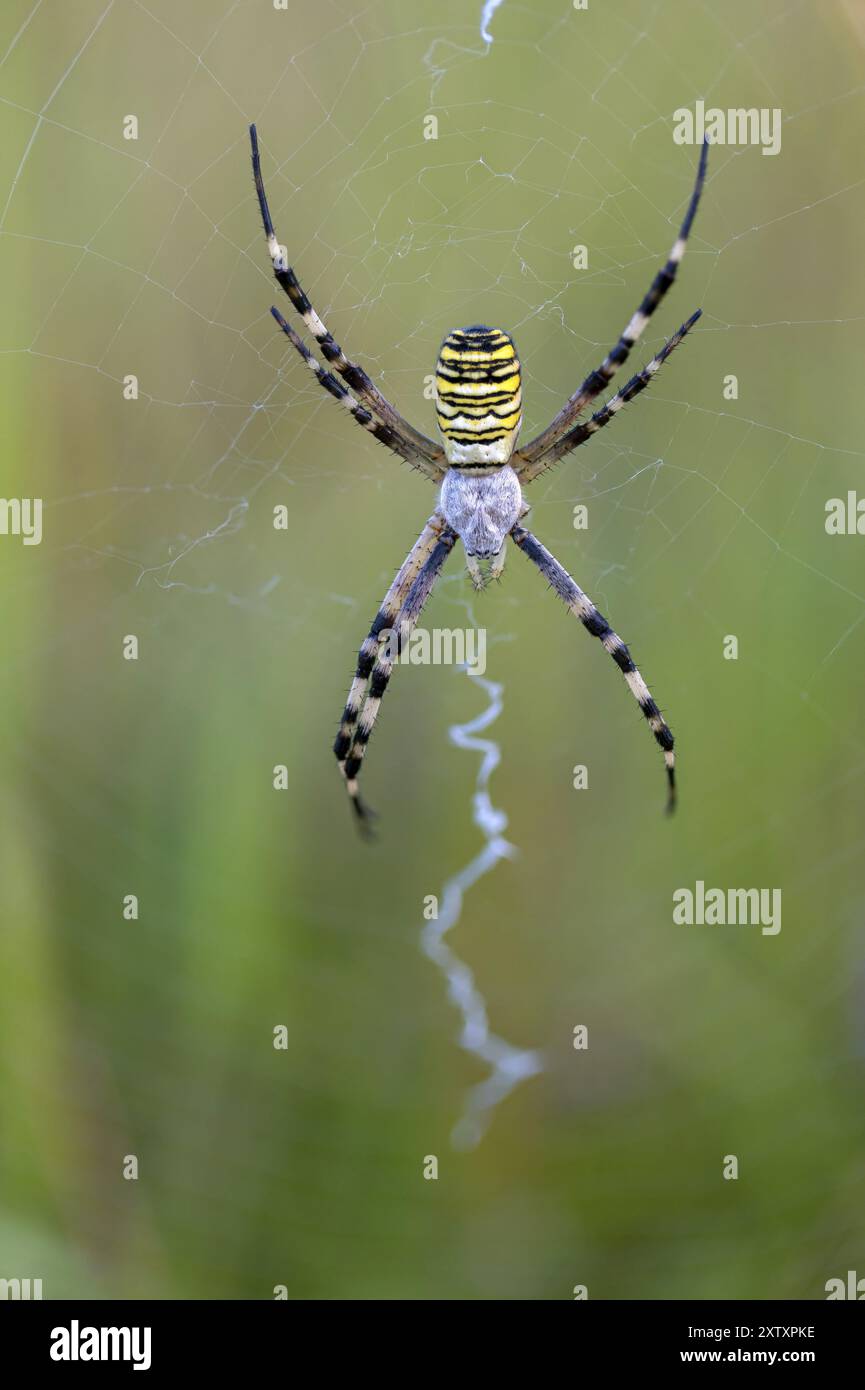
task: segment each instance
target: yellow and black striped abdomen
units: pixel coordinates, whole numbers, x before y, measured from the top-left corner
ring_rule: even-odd
[[[436,405],[438,422],[448,462],[456,467],[479,468],[506,464],[511,457],[520,425],[522,404],[520,364],[512,338],[502,330],[476,325],[451,332],[443,343],[436,369]]]

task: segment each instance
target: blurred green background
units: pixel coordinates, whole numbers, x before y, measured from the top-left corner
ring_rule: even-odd
[[[268,1298],[283,1283],[292,1298],[569,1298],[578,1282],[595,1298],[821,1298],[826,1279],[865,1268],[863,824],[865,801],[863,538],[825,535],[825,501],[865,487],[862,398],[865,5],[742,0],[720,6],[629,0],[576,12],[568,0],[504,1],[481,43],[480,0],[324,0],[278,12],[269,0],[7,2],[0,20],[0,263],[4,495],[45,498],[42,546],[2,537],[0,860],[0,1277],[42,1277],[46,1297]],[[484,708],[483,691],[444,666],[398,670],[370,754],[364,785],[382,820],[376,848],[357,841],[330,749],[360,638],[434,499],[429,485],[360,433],[304,372],[267,312],[276,297],[249,174],[246,126],[257,120],[276,228],[327,323],[419,428],[434,429],[423,385],[447,329],[480,320],[512,329],[525,366],[528,435],[540,428],[615,339],[671,245],[693,178],[697,151],[672,143],[672,112],[702,97],[711,105],[782,108],[782,153],[718,147],[681,279],[650,327],[641,361],[699,304],[703,322],[656,384],[607,431],[532,488],[533,526],[629,641],[678,738],[681,811],[665,820],[661,758],[613,667],[514,550],[501,585],[473,602],[505,708],[491,731],[503,754],[490,788],[520,857],[498,865],[469,892],[450,944],[475,973],[497,1034],[545,1054],[545,1070],[506,1099],[476,1150],[455,1152],[448,1137],[482,1068],[463,1051],[441,976],[419,950],[423,902],[482,847],[470,810],[479,759],[449,743],[447,729]],[[783,931],[673,925],[672,891],[695,883],[783,889]],[[470,591],[456,555],[426,614],[427,627],[464,625]],[[724,1155],[739,1156],[739,1181],[722,1180]],[[589,506],[589,530],[573,530],[574,504]],[[589,790],[571,788],[575,764],[589,766]],[[139,1181],[123,1180],[125,1154],[139,1157]],[[139,661],[122,659],[125,635],[139,637]],[[274,765],[288,766],[289,790],[272,789]],[[575,1025],[588,1025],[589,1050],[573,1051]],[[139,920],[124,920],[125,895],[138,895]],[[738,636],[739,660],[723,659],[725,635]],[[588,246],[588,269],[572,268],[574,245]],[[288,531],[273,530],[276,505],[289,507]]]

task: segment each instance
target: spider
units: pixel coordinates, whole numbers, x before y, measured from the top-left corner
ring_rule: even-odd
[[[333,371],[323,367],[276,307],[270,313],[322,387],[371,435],[439,487],[439,501],[388,590],[361,649],[333,749],[360,826],[368,829],[372,812],[359,794],[358,778],[397,654],[384,637],[396,632],[405,645],[453,547],[461,539],[471,580],[479,588],[502,574],[508,537],[525,553],[591,635],[597,637],[623,675],[665,757],[668,812],[676,800],[674,737],[625,645],[597,608],[545,546],[520,523],[529,509],[522,489],[609,423],[624,405],[641,393],[700,318],[701,309],[693,313],[645,366],[584,422],[577,420],[587,405],[602,393],[626,360],[676,276],[695,217],[706,173],[708,142],[703,142],[693,191],[676,241],[636,312],[600,366],[592,370],[544,431],[517,450],[516,442],[522,419],[521,369],[513,339],[507,332],[478,324],[448,333],[436,364],[435,399],[441,445],[415,429],[387,401],[364,370],[343,352],[310,302],[275,235],[262,177],[256,126],[250,127],[253,174],[273,272]]]

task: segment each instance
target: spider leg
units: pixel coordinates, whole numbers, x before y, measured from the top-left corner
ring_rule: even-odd
[[[350,752],[359,715],[363,706],[370,679],[380,647],[379,634],[394,629],[397,619],[414,582],[445,528],[444,518],[437,511],[432,514],[390,586],[373,621],[368,635],[360,647],[356,668],[334,745],[334,752],[342,772]]]
[[[506,550],[505,542],[503,542],[501,549],[497,555],[493,558],[490,568],[490,580],[494,581],[500,578],[505,566]]]
[[[370,629],[359,650],[356,670],[348,695],[334,747],[334,753],[342,769],[350,750],[355,728],[380,644],[379,633],[391,630],[416,577],[432,550],[444,527],[444,520],[440,513],[434,512],[409,552],[382,601]]]
[[[514,463],[522,482],[529,482],[539,470],[533,467],[574,423],[587,404],[605,390],[621,365],[625,362],[647,325],[652,315],[674,282],[678,266],[683,258],[691,228],[696,214],[705,177],[708,153],[708,142],[704,140],[694,187],[685,216],[666,263],[658,272],[644,298],[615,345],[599,367],[591,372],[546,429],[518,451]]]
[[[479,592],[483,590],[486,584],[486,579],[477,558],[473,555],[466,554],[466,567],[474,588]]]
[[[631,657],[627,647],[588,597],[553,556],[533,534],[518,524],[509,532],[515,543],[534,563],[569,609],[581,622],[590,634],[597,637],[622,673],[664,754],[668,784],[667,812],[673,811],[676,798],[674,740],[673,736],[647,686]]]
[[[367,691],[355,725],[350,748],[341,767],[352,806],[362,826],[368,826],[371,812],[359,795],[358,779],[368,743],[380,710],[381,703],[391,677],[396,656],[411,634],[445,562],[457,539],[456,533],[442,521],[440,533],[434,541],[392,622],[393,634],[390,641],[380,644],[371,666]]]
[[[285,248],[278,243],[269,208],[262,175],[256,126],[251,124],[250,133],[253,174],[262,220],[275,276],[319,346],[325,359],[339,374],[369,412],[401,437],[406,447],[412,449],[415,455],[440,469],[444,459],[444,449],[410,425],[386,399],[360,365],[348,358],[318,315],[288,262]]]
[[[626,383],[603,407],[592,415],[589,420],[576,425],[549,448],[533,467],[521,475],[522,484],[527,483],[552,466],[567,454],[585,442],[611,421],[624,406],[646,389],[663,364],[691,330],[702,314],[702,310],[697,310],[665,344],[658,354]]]
[[[435,482],[440,482],[444,476],[444,469],[421,458],[399,433],[381,422],[355,399],[351,392],[337,380],[333,374],[323,368],[294,329],[289,325],[276,307],[272,307],[271,312],[275,320],[322,387],[340,404],[344,407],[356,422],[376,439]]]

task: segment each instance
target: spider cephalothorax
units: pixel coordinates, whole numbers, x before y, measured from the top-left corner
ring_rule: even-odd
[[[497,465],[481,469],[465,466],[451,466],[445,474],[440,495],[440,506],[444,518],[463,542],[468,569],[477,588],[484,587],[485,578],[478,564],[479,559],[491,561],[490,577],[499,577],[504,564],[505,540],[523,511],[522,491],[517,474],[508,462]]]
[[[649,363],[585,421],[578,420],[584,409],[604,391],[627,358],[673,281],[686,248],[705,175],[708,146],[703,144],[696,180],[680,230],[668,257],[614,347],[582,383],[545,430],[520,448],[515,447],[522,416],[521,370],[513,340],[505,331],[480,325],[452,331],[444,341],[436,368],[436,411],[443,444],[435,442],[409,424],[383,396],[364,370],[344,353],[313,308],[275,235],[262,179],[256,129],[250,128],[254,180],[274,273],[333,371],[321,365],[275,306],[271,313],[317,380],[363,428],[440,487],[439,502],[388,591],[361,648],[334,749],[354,809],[363,825],[370,815],[358,792],[358,775],[394,664],[394,643],[380,641],[381,635],[396,630],[405,641],[415,626],[443,565],[459,537],[463,543],[470,574],[479,588],[487,581],[478,561],[489,561],[489,577],[501,573],[508,536],[530,558],[565,604],[614,659],[664,754],[668,783],[668,810],[675,802],[675,765],[673,736],[627,648],[587,596],[536,537],[519,523],[528,509],[521,494],[526,485],[605,426],[625,404],[641,393],[700,317],[699,309],[684,322]]]

